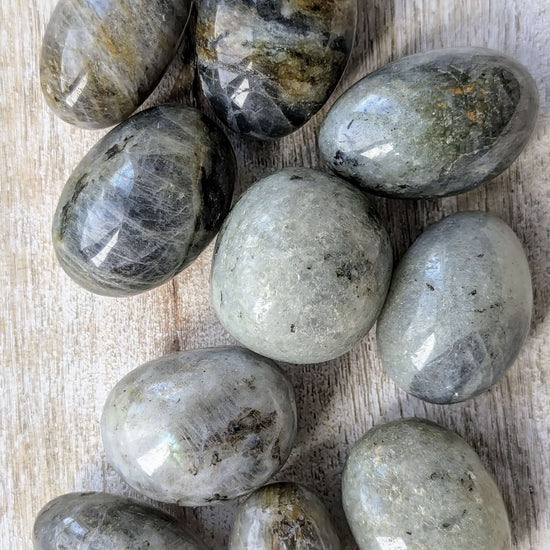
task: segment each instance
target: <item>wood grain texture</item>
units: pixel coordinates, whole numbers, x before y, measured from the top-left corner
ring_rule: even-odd
[[[78,130],[56,119],[44,106],[38,78],[38,62],[41,37],[55,1],[0,0],[0,242],[1,250],[0,277],[0,549],[28,550],[33,519],[44,502],[62,493],[77,490],[100,490],[136,496],[105,462],[99,434],[99,418],[105,398],[118,379],[143,362],[173,351],[232,342],[215,318],[207,293],[211,246],[192,267],[165,286],[134,298],[112,299],[89,294],[72,283],[57,265],[50,240],[51,220],[62,186],[77,163],[103,132]],[[437,47],[475,45],[495,48],[519,58],[535,76],[541,96],[541,114],[532,142],[508,171],[487,185],[459,197],[428,201],[376,200],[389,229],[398,258],[425,226],[456,210],[483,209],[499,215],[513,227],[526,247],[535,289],[535,312],[528,342],[507,376],[496,386],[473,401],[451,406],[428,405],[398,390],[381,369],[375,349],[374,331],[349,353],[335,361],[317,366],[285,367],[297,390],[300,429],[294,451],[277,479],[301,481],[317,492],[328,506],[347,549],[356,549],[344,519],[339,494],[341,471],[350,446],[374,424],[404,416],[425,416],[460,433],[478,451],[502,490],[512,523],[515,550],[550,550],[550,194],[550,3],[546,0],[359,0],[360,12],[355,49],[345,75],[331,102],[350,85],[377,67],[401,56]],[[277,143],[259,144],[232,136],[241,167],[240,192],[258,178],[284,166],[322,166],[315,136],[330,103],[306,127]],[[148,105],[173,100],[205,108],[195,76],[190,27],[179,55]],[[201,534],[212,550],[225,547],[236,503],[194,510],[170,509]]]

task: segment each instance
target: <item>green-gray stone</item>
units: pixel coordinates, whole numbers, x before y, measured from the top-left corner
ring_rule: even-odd
[[[525,67],[513,59],[498,52],[481,48],[457,48],[431,51],[403,58],[372,73],[353,86],[340,97],[327,115],[320,132],[319,145],[330,170],[370,192],[391,197],[425,198],[458,194],[473,188],[501,173],[515,160],[529,140],[535,125],[538,108],[538,95],[535,82]]]
[[[344,469],[342,485],[342,495],[345,514],[360,550],[511,550],[511,535],[507,515],[502,498],[493,479],[473,449],[458,435],[427,420],[411,418],[388,423],[373,428],[353,447]]]

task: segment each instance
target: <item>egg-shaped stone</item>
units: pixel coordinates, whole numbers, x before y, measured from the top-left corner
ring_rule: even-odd
[[[162,511],[128,498],[102,493],[71,493],[56,498],[45,505],[39,513],[34,524],[33,537],[34,550],[143,550],[147,549],[162,550],[206,550],[205,545],[175,519]]]
[[[511,550],[511,534],[506,510],[498,488],[475,451],[458,435],[427,420],[411,418],[398,420],[375,427],[356,443],[347,460],[343,474],[342,487],[343,506],[350,527],[360,550]]]
[[[59,0],[44,34],[40,64],[40,75],[42,88],[47,104],[65,121],[86,128],[102,128],[114,125],[128,118],[155,88],[176,52],[190,11],[191,0]]]
[[[101,420],[101,432],[107,459],[127,483],[143,494],[155,500],[187,506],[201,506],[242,496],[265,484],[282,466],[290,453],[296,433],[296,409],[293,387],[274,363],[243,348],[221,347],[181,352],[145,364],[131,372],[118,383],[108,397]]]
[[[346,66],[353,43],[357,12],[356,0],[220,0],[204,0],[200,3],[197,26],[197,49],[200,79],[204,93],[218,117],[232,129],[244,135],[263,140],[283,137],[305,124],[325,103],[338,83]]]
[[[365,336],[376,320],[385,299],[392,271],[392,251],[388,235],[368,196],[343,180],[315,170],[303,168],[288,168],[258,181],[238,200],[223,226],[216,243],[211,274],[211,296],[215,311],[224,327],[243,345],[265,356],[292,363],[313,363],[332,359],[346,352]]]
[[[535,126],[539,103],[536,85],[526,68],[510,57],[484,48],[454,48],[427,52],[406,57],[388,65],[363,78],[340,97],[328,113],[320,132],[319,145],[329,168],[340,176],[373,193],[391,197],[424,198],[453,195],[467,191],[500,174],[515,160],[527,143]]]
[[[533,294],[529,267],[522,245],[510,227],[499,218],[484,212],[460,212],[447,217],[433,225],[421,235],[405,254],[395,270],[388,297],[377,324],[377,343],[383,366],[397,384],[406,391],[424,400],[442,404],[463,401],[483,392],[502,377],[515,360],[528,334],[532,312]]]
[[[71,175],[62,193],[53,221],[53,242],[57,258],[68,275],[86,289],[99,294],[114,296],[132,295],[162,285],[187,267],[214,238],[230,208],[236,173],[236,162],[231,145],[219,127],[197,110],[177,105],[163,105],[139,113],[109,132],[86,155]]]
[[[285,482],[271,484],[257,490],[240,505],[233,525],[228,550],[341,550],[341,545],[328,512],[318,497],[308,489],[298,484]]]

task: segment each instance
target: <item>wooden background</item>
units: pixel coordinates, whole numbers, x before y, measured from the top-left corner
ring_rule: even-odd
[[[56,262],[50,240],[50,222],[63,184],[82,156],[103,133],[76,129],[56,119],[45,107],[39,87],[38,62],[41,37],[55,0],[0,0],[0,305],[0,430],[0,549],[5,550],[31,549],[30,534],[34,517],[43,504],[59,494],[77,490],[102,490],[136,496],[105,462],[98,423],[104,400],[116,381],[139,364],[172,351],[233,342],[218,323],[209,302],[208,281],[211,247],[185,272],[161,288],[130,299],[110,299],[89,294],[68,280]],[[535,289],[535,310],[529,340],[516,363],[502,382],[473,401],[453,406],[431,406],[400,392],[379,367],[373,332],[341,359],[318,366],[285,367],[296,388],[299,411],[299,435],[289,461],[277,478],[304,482],[320,495],[333,514],[346,549],[355,549],[342,512],[339,494],[341,470],[351,444],[374,424],[405,416],[427,417],[458,432],[476,449],[501,488],[511,520],[515,550],[550,550],[550,297],[550,83],[550,2],[544,0],[361,0],[355,49],[345,75],[331,102],[350,85],[376,68],[401,56],[437,47],[475,45],[492,47],[517,57],[535,76],[541,95],[540,117],[533,139],[516,163],[494,182],[459,197],[430,201],[378,201],[379,209],[388,226],[398,257],[427,225],[456,210],[483,209],[499,215],[513,227],[526,247]],[[241,167],[240,192],[254,180],[286,165],[322,167],[315,138],[327,107],[300,131],[280,142],[260,145],[233,137]],[[148,105],[173,100],[204,107],[194,75],[192,47],[188,40]],[[212,550],[224,548],[237,503],[193,510],[171,509],[199,532]]]

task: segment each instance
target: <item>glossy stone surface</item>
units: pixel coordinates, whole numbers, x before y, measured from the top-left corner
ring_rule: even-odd
[[[427,420],[413,418],[391,422],[371,429],[353,448],[344,469],[342,485],[342,495],[345,514],[360,550],[511,550],[511,536],[507,515],[502,498],[494,481],[473,449],[458,435]]]
[[[220,232],[215,249],[211,277],[211,293],[213,306],[222,324],[243,345],[267,357],[293,363],[311,363],[330,360],[346,352],[367,334],[378,316],[388,289],[392,267],[392,252],[388,235],[368,197],[346,182],[318,171],[304,168],[288,168],[258,181],[242,196],[229,215]]]
[[[526,69],[513,59],[497,52],[481,48],[437,50],[404,58],[386,66],[362,79],[339,98],[326,117],[320,132],[319,144],[329,169],[370,192],[391,197],[425,198],[458,194],[473,188],[501,173],[513,162],[528,142],[535,125],[538,108],[538,95],[535,82]]]
[[[116,385],[106,402],[101,421],[101,431],[107,459],[129,485],[152,499],[184,506],[201,506],[242,496],[265,484],[282,466],[290,453],[296,433],[296,409],[293,387],[274,363],[243,348],[233,347],[219,347],[178,353],[145,364],[131,372]]]
[[[206,550],[205,546],[189,531],[174,518],[161,511],[128,498],[102,493],[71,493],[56,498],[43,507],[36,519],[33,531],[34,550],[198,550]]]
[[[132,295],[155,287],[168,281],[191,263],[215,236],[230,208],[236,172],[236,163],[231,145],[221,130],[210,120],[198,111],[178,105],[164,105],[141,112],[111,131],[90,150],[71,175],[62,193],[53,221],[53,242],[56,254],[64,270],[79,284],[90,291],[111,296]]]
[[[499,218],[483,212],[465,212],[452,215],[435,224],[422,234],[407,252],[396,268],[386,303],[378,321],[377,330],[378,349],[385,369],[402,389],[422,399],[436,403],[455,403],[478,395],[500,379],[515,360],[530,328],[533,295],[529,268],[521,243],[508,225]]]
[[[117,124],[129,117],[154,89],[174,56],[188,18],[191,0],[60,0],[52,15],[44,35],[40,64],[41,85],[47,104],[65,121],[86,128],[102,128]]]
[[[316,495],[304,487],[293,483],[276,483],[264,487],[256,491],[241,504],[234,522],[229,543],[229,550],[341,550],[341,545],[328,513],[321,501]]]
[[[346,66],[353,42],[357,11],[356,0],[204,0],[200,3],[197,27],[197,48],[200,76],[204,93],[219,118],[232,129],[248,136],[259,139],[279,138],[293,132],[309,120],[326,102],[339,80]]]

